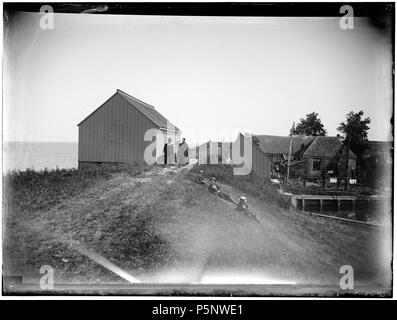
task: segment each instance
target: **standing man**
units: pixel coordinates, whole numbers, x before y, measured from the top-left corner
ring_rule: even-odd
[[[170,138],[168,138],[168,143],[165,144],[164,149],[165,164],[169,164],[174,165],[176,160],[176,155],[174,150],[174,146],[172,143],[172,139]]]
[[[164,145],[163,151],[164,163],[166,165],[167,165],[167,161],[168,159],[167,155],[168,151],[168,146],[167,141]]]
[[[185,141],[185,138],[183,138],[181,143],[179,144],[178,153],[178,162],[180,165],[184,165],[188,164],[189,160],[188,155],[188,145]]]

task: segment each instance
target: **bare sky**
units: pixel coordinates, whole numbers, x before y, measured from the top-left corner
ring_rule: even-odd
[[[340,30],[338,18],[267,18],[177,17],[90,15],[73,14],[55,15],[55,30],[41,30],[39,24],[40,14],[27,13],[16,16],[5,28],[4,57],[4,141],[77,141],[77,124],[113,94],[118,88],[150,104],[186,133],[188,142],[195,139],[193,132],[212,130],[211,138],[228,140],[227,133],[239,130],[256,134],[287,135],[293,123],[313,111],[318,112],[329,134],[336,135],[336,128],[348,112],[363,110],[365,115],[371,118],[370,140],[390,140],[390,120],[392,108],[392,93],[391,71],[392,65],[391,44],[363,18],[355,18],[354,30]]]

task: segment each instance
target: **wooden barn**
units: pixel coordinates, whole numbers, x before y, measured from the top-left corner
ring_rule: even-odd
[[[163,143],[164,139],[171,137],[174,145],[178,145],[180,134],[180,130],[169,121],[152,106],[135,98],[128,94],[118,89],[110,98],[78,124],[79,133],[78,140],[78,156],[79,168],[100,164],[109,163],[144,163],[144,153],[147,146],[153,142],[144,140],[145,133],[150,129],[157,129],[163,134],[165,138],[156,140]],[[163,146],[158,146],[160,151]]]

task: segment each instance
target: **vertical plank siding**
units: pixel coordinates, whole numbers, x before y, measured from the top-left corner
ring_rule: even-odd
[[[255,145],[253,145],[252,152],[252,159],[253,157],[252,166],[253,173],[257,176],[261,178],[266,179],[270,178],[271,170],[271,159],[266,155]]]
[[[122,98],[116,94],[111,97],[102,107],[97,110],[79,126],[79,134],[78,157],[79,162],[112,162],[121,163],[143,162],[145,149],[151,142],[144,142],[144,135],[147,130],[158,127],[153,122]]]
[[[261,150],[256,145],[252,143],[252,173],[258,177],[261,178],[266,179],[270,178],[271,170],[271,158],[269,157]],[[244,147],[244,136],[240,133],[235,143],[240,143],[240,154],[243,154],[245,152]]]

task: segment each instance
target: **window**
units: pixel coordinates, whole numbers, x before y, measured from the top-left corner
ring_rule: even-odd
[[[313,165],[313,171],[321,171],[321,158],[313,158],[313,163],[312,161]]]
[[[123,141],[123,125],[112,125],[110,129],[110,143],[122,143]]]

